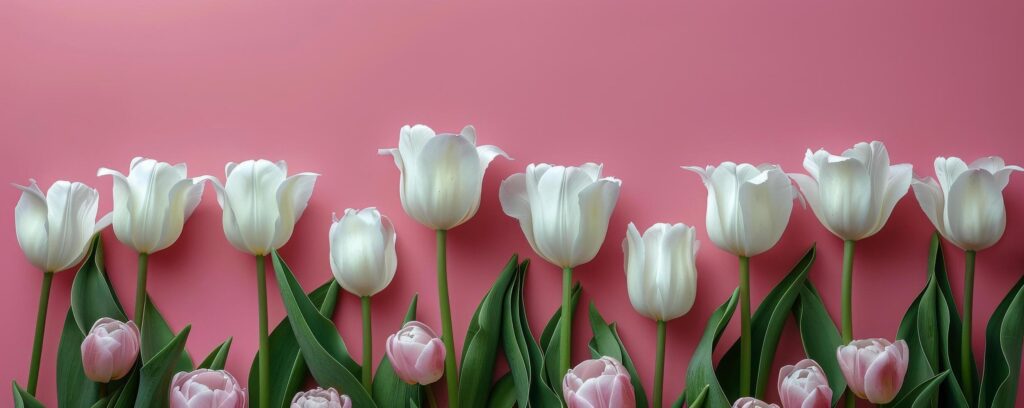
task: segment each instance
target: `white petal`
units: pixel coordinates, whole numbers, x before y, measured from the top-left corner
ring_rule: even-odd
[[[947,220],[950,234],[957,245],[966,250],[979,250],[987,248],[998,242],[1005,230],[1006,217],[1003,197],[995,177],[985,170],[969,170],[960,175],[953,183],[948,196]]]
[[[856,240],[862,238],[873,229],[872,204],[872,190],[870,174],[861,162],[855,159],[831,160],[820,168],[818,188],[821,213],[819,218],[823,219],[826,227],[836,235],[845,240]]]
[[[348,209],[344,217],[332,225],[330,236],[332,269],[337,280],[345,290],[358,296],[370,296],[380,291],[390,282],[385,253],[389,238],[385,236],[379,212],[372,208],[357,211]]]
[[[872,235],[876,233],[884,226],[891,214],[896,204],[909,190],[913,177],[912,165],[907,164],[899,164],[890,166],[887,180],[884,191],[884,196],[882,197],[881,206],[877,213],[879,218],[874,222],[875,227],[868,235]]]
[[[137,163],[127,177],[131,192],[130,199],[132,211],[131,240],[135,249],[141,253],[150,253],[158,250],[161,245],[160,240],[167,217],[171,191],[182,179],[178,171],[168,164],[148,159]]]
[[[608,226],[612,212],[617,202],[622,181],[614,178],[603,178],[591,184],[578,193],[578,200],[579,232],[575,238],[571,260],[571,265],[561,265],[574,267],[588,262],[594,258],[600,249],[606,237]]]
[[[211,176],[201,176],[196,179],[201,182],[209,181],[213,184],[219,204],[223,209],[222,224],[225,235],[229,242],[234,247],[240,251],[251,253],[248,245],[243,237],[226,191],[219,181],[219,180]]]
[[[945,237],[949,238],[948,231],[945,226],[944,218],[945,220],[944,207],[945,207],[944,196],[939,185],[934,179],[929,177],[921,179],[914,179],[912,186],[915,196],[921,208],[936,229]]]
[[[474,146],[477,142],[477,138],[475,128],[473,125],[467,125],[461,130],[460,135],[470,141]]]
[[[534,237],[531,206],[528,197],[526,184],[527,182],[527,176],[523,173],[517,173],[510,176],[501,183],[499,190],[499,200],[505,214],[518,220],[525,237],[533,250],[539,254],[541,254],[535,243]]]
[[[774,168],[761,174],[762,176],[742,184],[739,193],[739,202],[741,214],[741,220],[738,230],[742,232],[738,239],[744,253],[738,255],[752,256],[762,253],[773,247],[781,237],[787,226],[792,211],[793,197],[792,187],[790,181],[780,169]]]
[[[168,247],[179,238],[186,220],[199,202],[205,184],[195,182],[191,179],[184,179],[175,184],[168,193],[169,206],[165,211],[164,224],[161,229],[161,234],[156,244],[148,253],[158,251]]]
[[[277,221],[272,248],[277,249],[284,245],[292,235],[296,223],[304,211],[312,194],[316,179],[319,175],[315,173],[300,173],[289,177],[278,187],[276,198],[280,215]]]
[[[95,229],[98,206],[98,193],[93,189],[81,183],[76,182],[58,181],[47,192],[47,201],[49,236],[47,261],[48,271],[62,271],[75,265],[80,260],[87,248]]]
[[[238,165],[231,173],[224,186],[226,201],[230,203],[238,228],[249,252],[258,255],[266,255],[273,247],[277,225],[280,214],[277,200],[278,188],[284,181],[285,175],[276,164],[266,160],[248,160]]]
[[[15,220],[16,234],[19,245],[32,264],[45,272],[47,267],[46,263],[48,247],[47,205],[45,197],[36,184],[35,180],[30,180],[28,186],[13,185],[23,192],[15,208]]]
[[[648,302],[649,298],[646,289],[645,280],[646,276],[645,263],[646,255],[642,237],[634,224],[630,222],[627,228],[627,234],[622,244],[624,255],[624,267],[627,283],[627,290],[630,301],[635,310],[642,315],[653,318]]]
[[[456,227],[473,216],[479,204],[484,171],[476,147],[465,138],[457,135],[443,134],[428,139],[415,162],[406,162],[407,168],[403,175],[406,190],[405,201],[406,211],[419,222],[432,229],[439,230],[446,230]]]
[[[418,124],[411,127],[407,125],[400,130],[399,149],[404,160],[408,166],[413,162],[418,161],[421,152],[426,143],[436,135],[434,131],[427,126]]]
[[[961,159],[954,157],[947,158],[943,157],[939,157],[935,159],[934,166],[937,180],[941,187],[943,192],[947,194],[956,178],[963,172],[968,170],[968,166]],[[947,196],[946,201],[949,201]]]
[[[135,247],[132,235],[132,195],[131,186],[126,176],[115,170],[104,168],[100,168],[96,176],[112,176],[113,180],[113,224],[115,234],[119,241],[128,246]],[[144,158],[136,157],[131,164],[132,169]]]

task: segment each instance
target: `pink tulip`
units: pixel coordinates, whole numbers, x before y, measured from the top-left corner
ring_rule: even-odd
[[[860,398],[865,399],[875,404],[884,404],[892,401],[902,386],[909,362],[909,351],[906,342],[902,340],[892,343],[884,339],[853,340],[850,344],[837,348],[837,356],[841,370],[852,392]]]
[[[444,372],[445,347],[441,340],[429,326],[417,321],[410,321],[403,326],[401,330],[388,337],[386,345],[386,353],[391,364],[399,378],[407,383],[425,385],[433,383],[440,379]]]
[[[140,337],[139,330],[133,322],[124,323],[107,317],[97,320],[84,340],[81,345],[81,351],[83,367],[87,377],[94,382],[105,383],[122,378],[130,372],[138,356],[140,349]]]
[[[247,392],[228,371],[201,369],[192,372],[179,372],[172,379],[170,389],[170,408],[247,408]]]
[[[605,408],[632,407],[636,406],[634,392],[627,370],[620,362],[611,357],[604,356],[599,359],[586,360],[567,372],[563,381],[563,392],[565,400],[569,408]]]
[[[297,393],[294,397],[291,402],[290,408],[351,408],[352,404],[350,398],[346,395],[341,395],[333,388],[329,388],[325,390],[321,388],[316,388],[311,390]]]
[[[787,365],[780,370],[779,377],[778,390],[783,408],[831,408],[831,400],[833,393],[828,383],[827,378],[822,368],[814,361],[810,359],[805,359],[794,365]]]
[[[736,400],[731,408],[779,408],[779,406],[775,404],[770,404],[752,397],[746,397]]]

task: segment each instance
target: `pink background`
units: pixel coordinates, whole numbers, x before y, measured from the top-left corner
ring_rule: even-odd
[[[0,22],[0,134],[4,139],[0,162],[4,182],[81,180],[100,189],[102,213],[111,210],[111,180],[94,176],[101,165],[125,171],[136,154],[189,164],[190,173],[223,176],[224,163],[259,157],[287,160],[292,170],[322,173],[310,204],[283,253],[307,289],[329,278],[327,235],[331,212],[374,205],[394,221],[400,237],[397,279],[375,300],[375,359],[383,357],[383,338],[397,327],[411,294],[421,293],[420,319],[437,327],[433,234],[402,213],[397,191],[398,172],[390,158],[376,156],[376,148],[396,146],[400,126],[419,122],[449,132],[474,123],[481,142],[503,147],[516,161],[495,160],[486,177],[479,215],[450,234],[450,270],[458,348],[474,308],[512,251],[535,259],[515,220],[503,215],[496,195],[501,180],[532,162],[604,162],[606,171],[624,182],[604,248],[594,261],[576,270],[585,290],[581,305],[595,301],[608,320],[617,322],[647,387],[652,382],[655,324],[632,311],[625,289],[620,245],[627,223],[682,222],[696,225],[704,245],[698,255],[699,291],[693,311],[669,324],[666,401],[672,401],[684,388],[684,369],[709,315],[737,285],[735,259],[711,245],[704,230],[705,190],[698,177],[677,167],[731,161],[780,163],[787,171],[800,171],[804,149],[824,147],[836,153],[862,140],[885,140],[895,163],[912,163],[917,174],[932,175],[933,157],[1002,155],[1009,163],[1024,164],[1024,52],[1024,3],[1009,2],[868,1],[849,3],[804,1],[711,1],[622,3],[609,1],[523,2],[246,2],[6,2]],[[255,278],[251,258],[233,249],[223,236],[214,193],[210,187],[177,244],[151,257],[150,292],[176,330],[193,323],[188,349],[199,358],[228,336],[236,337],[227,368],[244,379],[257,343]],[[858,246],[855,283],[856,337],[893,337],[903,312],[923,285],[930,226],[911,194],[898,204],[887,227]],[[8,216],[0,217],[0,247],[6,267],[0,298],[6,332],[0,339],[0,380],[26,380],[40,277],[17,247],[11,213],[19,195],[14,188],[0,188]],[[818,259],[810,273],[833,315],[838,315],[841,243],[820,225],[810,210],[797,208],[779,246],[752,261],[755,305],[813,242],[818,242]],[[1024,180],[1016,174],[1005,192],[1009,216],[1004,240],[978,256],[975,351],[982,354],[984,326],[997,302],[1022,273]],[[40,391],[44,402],[54,403],[56,350],[73,272],[55,278],[47,329]],[[536,334],[558,304],[560,277],[555,267],[535,261],[527,285],[528,308]],[[112,281],[126,308],[133,306],[135,255],[104,231]],[[351,349],[360,349],[358,299],[343,295],[336,320]],[[800,359],[799,338],[790,320],[775,366]],[[585,359],[589,328],[582,312],[576,318],[574,361]],[[948,244],[954,294],[961,293],[962,254]],[[274,323],[284,316],[275,280],[271,279],[270,315]],[[739,333],[735,321],[723,340],[730,343]]]

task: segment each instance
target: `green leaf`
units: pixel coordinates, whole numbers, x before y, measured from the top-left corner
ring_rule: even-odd
[[[714,408],[731,406],[731,402],[719,383],[715,372],[713,360],[713,351],[736,308],[739,297],[738,288],[726,302],[713,312],[702,336],[691,358],[687,371],[685,396],[688,405],[692,406],[702,395],[705,402]]]
[[[490,393],[490,397],[486,406],[492,408],[511,408],[515,406],[517,401],[516,394],[516,387],[513,379],[510,373],[507,373],[497,381]]]
[[[502,344],[509,367],[512,380],[515,401],[522,407],[529,407],[533,378],[532,365],[533,361],[530,355],[530,347],[528,343],[532,341],[532,336],[528,340],[521,323],[522,290],[525,278],[525,268],[522,269],[524,273],[518,273],[518,269],[514,277],[512,283],[505,292],[501,333]]]
[[[421,386],[417,384],[407,384],[398,377],[390,363],[386,354],[379,364],[373,379],[373,395],[378,405],[384,407],[400,406],[407,401],[412,401],[418,405],[420,404],[423,391]],[[411,301],[404,319],[403,324],[416,319],[418,295],[414,295]]]
[[[689,408],[702,408],[706,400],[710,386],[706,385],[691,405],[689,405]]]
[[[845,391],[847,384],[836,358],[836,351],[842,344],[842,338],[824,306],[821,298],[811,281],[806,280],[794,308],[794,314],[798,324],[804,349],[807,356],[819,364],[826,374],[830,387],[833,391],[832,406],[837,405]]]
[[[81,345],[84,340],[85,336],[75,321],[72,309],[68,309],[57,353],[57,392],[58,406],[64,408],[83,408],[90,407],[98,400],[98,386],[85,376],[84,369],[82,364]]]
[[[186,341],[192,326],[188,325],[166,345],[163,349],[142,366],[137,396],[135,402],[135,407],[150,408],[161,408],[168,406],[168,394],[169,386],[172,376],[176,373],[175,368],[183,352]]]
[[[647,397],[638,373],[621,340],[614,325],[607,324],[592,301],[590,307],[590,323],[594,336],[591,341],[591,347],[592,357],[610,356],[621,362],[629,372],[635,395],[635,400],[638,406],[648,406]]]
[[[121,321],[128,321],[127,317],[113,290],[105,271],[101,234],[96,234],[93,239],[88,254],[76,275],[71,290],[71,307],[74,313],[76,321],[82,333],[88,333],[95,322],[101,318],[108,317]]]
[[[461,364],[459,398],[460,405],[468,407],[484,406],[488,399],[488,395],[493,382],[495,360],[498,354],[498,346],[501,339],[503,298],[517,270],[519,258],[514,254],[508,262],[492,287],[478,306],[466,335]]]
[[[223,370],[233,339],[230,336],[227,340],[216,347],[209,353],[199,365],[198,368],[202,369]]]
[[[1020,378],[1021,350],[1024,339],[1024,278],[1021,278],[1000,303],[990,319],[986,332],[986,343],[984,377],[981,383],[980,399],[984,407],[1008,407],[1014,405]]]
[[[44,405],[33,396],[19,386],[16,381],[12,381],[12,385],[14,401],[14,406],[17,408],[44,408]]]
[[[949,369],[928,379],[907,392],[902,398],[897,399],[895,403],[887,406],[891,408],[924,408],[932,406],[933,399],[937,396],[940,386],[947,378],[951,372]]]
[[[140,354],[143,363],[147,363],[171,341],[175,336],[173,332],[168,324],[153,302],[151,298],[147,296],[144,312],[145,316],[141,330],[141,346]],[[193,361],[187,350],[183,350],[174,368],[175,372],[186,372],[194,370]]]
[[[322,387],[333,387],[351,398],[354,406],[365,407],[376,407],[375,403],[360,382],[360,367],[351,358],[337,329],[331,320],[323,316],[304,291],[278,253],[274,250],[273,255],[274,270],[288,318],[303,358],[316,381]]]
[[[130,375],[122,388],[119,389],[115,398],[111,398],[110,403],[106,406],[109,408],[133,408],[136,399],[139,387],[140,377],[140,370],[136,369]]]

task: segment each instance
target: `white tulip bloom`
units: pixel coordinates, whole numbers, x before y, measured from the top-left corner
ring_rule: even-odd
[[[695,228],[682,224],[658,223],[647,229],[642,236],[634,224],[630,223],[623,244],[628,293],[632,305],[637,312],[656,321],[667,321],[682,316],[690,310],[695,300],[697,275],[695,261],[700,242],[696,240]]]
[[[212,182],[217,193],[218,201],[223,210],[223,228],[228,241],[240,251],[262,256],[284,245],[291,236],[295,225],[305,209],[311,196],[318,174],[309,172],[287,176],[287,165],[283,160],[276,163],[261,159],[226,164],[226,181],[224,185],[211,175],[200,178]]]
[[[188,219],[201,200],[204,184],[199,178],[191,179],[187,177],[187,166],[183,163],[175,165],[141,157],[136,157],[131,162],[128,176],[109,168],[100,168],[97,176],[114,176],[113,191],[113,226],[116,237],[124,244],[135,249],[139,253],[150,254],[168,247],[178,239],[182,231],[184,222]]]
[[[610,217],[619,196],[621,181],[611,177],[602,178],[602,165],[587,163],[579,167],[552,166],[547,164],[530,164],[524,173],[514,174],[502,182],[499,193],[502,206],[506,214],[519,220],[522,229],[532,248],[544,259],[562,268],[572,268],[590,261],[595,257],[605,238]]]
[[[721,249],[739,256],[750,257],[767,251],[778,242],[786,228],[792,211],[794,197],[799,197],[790,181],[778,165],[764,164],[757,166],[725,162],[718,166],[696,167],[682,167],[700,175],[708,191],[706,223],[709,236],[713,243]]]
[[[44,272],[58,272],[68,269],[77,264],[86,256],[92,236],[110,224],[110,213],[96,221],[99,196],[97,191],[84,184],[78,182],[56,181],[44,195],[34,180],[30,180],[29,186],[13,185],[23,192],[15,208],[15,222],[16,234],[19,245],[31,263]]]
[[[789,174],[799,187],[820,222],[835,235],[845,240],[855,241],[872,236],[884,226],[897,202],[908,192],[912,178],[912,166],[908,164],[890,165],[888,153],[883,143],[875,141],[868,143],[859,143],[839,156],[832,155],[822,149],[816,152],[806,151],[804,166],[809,175],[799,174]]]
[[[330,261],[334,277],[345,290],[360,297],[371,296],[385,289],[393,279],[397,268],[396,233],[392,224],[386,216],[382,216],[377,209],[372,207],[360,210],[347,209],[341,219],[335,219],[331,226],[329,234],[330,254]]]
[[[941,235],[962,249],[975,251],[987,248],[995,244],[1004,234],[1006,222],[1006,211],[1002,193],[1009,181],[1010,174],[1014,171],[1024,171],[1023,167],[1008,165],[999,157],[988,157],[977,160],[969,165],[959,158],[953,157],[938,157],[934,164],[938,181],[929,177],[915,179],[912,185],[916,197],[921,207]]]
[[[402,127],[398,148],[380,149],[379,155],[392,155],[400,172],[400,200],[406,213],[423,225],[435,230],[448,230],[464,223],[475,215],[480,205],[482,182],[485,170],[495,157],[502,156],[509,160],[508,155],[496,146],[476,146],[476,134],[473,126],[467,126],[458,134],[437,134],[429,127],[422,125]]]

